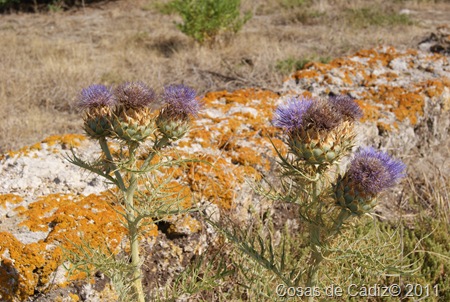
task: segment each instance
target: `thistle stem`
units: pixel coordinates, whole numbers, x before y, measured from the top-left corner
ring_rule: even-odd
[[[338,234],[343,224],[351,215],[350,211],[346,209],[343,208],[338,215],[338,216],[334,222],[333,227],[332,225],[331,231],[329,235],[330,237],[335,235]]]
[[[141,267],[141,263],[139,251],[139,238],[138,233],[139,225],[139,221],[135,212],[134,197],[134,193],[137,187],[137,178],[135,172],[131,172],[129,184],[125,194],[125,202],[127,217],[128,233],[129,231],[131,254],[131,260],[133,268],[133,282],[137,297],[137,302],[145,302],[145,295],[143,289],[142,282]],[[130,145],[129,147],[130,155],[130,167],[134,168],[135,163],[135,159],[134,152],[137,149]]]
[[[316,243],[312,241],[311,244],[311,248],[310,261],[308,270],[307,281],[307,288],[310,288],[311,292],[314,292],[314,288],[317,284],[319,268],[320,264],[324,259],[320,251],[320,247]],[[315,237],[320,235],[320,227],[316,225],[312,224],[310,225],[311,237],[317,238]],[[314,296],[309,296],[307,301],[314,301]]]
[[[318,181],[312,181],[312,204],[317,205],[317,210],[315,220],[314,222],[310,222],[309,226],[310,236],[310,248],[311,246],[310,260],[307,277],[307,288],[310,288],[311,292],[314,292],[314,288],[317,284],[319,268],[320,264],[324,258],[320,250],[321,242],[320,235],[321,237],[321,228],[320,224],[321,214],[321,206],[319,199],[319,194]],[[314,296],[312,295],[308,297],[308,302],[314,301]],[[318,179],[319,172],[316,176],[317,180]]]

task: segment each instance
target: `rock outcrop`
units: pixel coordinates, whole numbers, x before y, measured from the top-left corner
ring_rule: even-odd
[[[204,98],[204,108],[188,136],[172,146],[175,155],[209,161],[212,166],[201,162],[191,163],[172,171],[176,181],[192,195],[192,202],[215,214],[215,219],[220,219],[220,212],[228,212],[241,222],[248,218],[250,207],[254,211],[265,211],[271,207],[270,202],[263,202],[253,191],[246,179],[260,180],[264,175],[270,177],[276,166],[276,154],[270,141],[281,151],[285,152],[280,131],[271,125],[274,109],[291,95],[324,96],[331,94],[348,94],[356,99],[365,113],[359,128],[358,145],[373,145],[401,158],[409,165],[408,174],[427,172],[425,163],[431,159],[445,171],[450,171],[449,152],[450,106],[450,66],[448,57],[418,50],[401,51],[388,47],[363,50],[352,56],[336,59],[328,64],[310,63],[287,79],[280,94],[251,88],[231,92],[223,91],[207,93]],[[123,240],[125,232],[121,226],[113,223],[114,207],[108,206],[107,185],[100,179],[71,165],[65,158],[71,149],[87,158],[98,156],[99,148],[82,135],[68,135],[59,137],[51,137],[38,144],[2,155],[0,163],[0,300],[21,301],[40,292],[46,293],[36,301],[52,301],[56,294],[76,299],[89,296],[90,301],[111,301],[113,294],[106,282],[82,283],[82,274],[67,279],[63,266],[63,251],[71,248],[68,242],[79,243],[79,236],[100,246],[107,244],[114,250]],[[156,263],[154,270],[146,272],[147,287],[169,280],[197,254],[201,254],[214,238],[214,231],[194,215],[187,215],[150,228],[141,246],[148,251],[147,263]],[[378,210],[382,214],[391,210],[390,204],[382,203]]]

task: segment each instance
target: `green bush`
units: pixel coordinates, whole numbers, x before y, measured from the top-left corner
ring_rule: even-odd
[[[247,21],[251,18],[251,14],[247,13],[242,17],[240,13],[240,0],[173,0],[163,9],[167,13],[178,13],[183,19],[182,23],[178,23],[177,26],[183,33],[193,38],[199,43],[203,43],[207,41],[213,41],[216,36],[223,32],[237,33]]]

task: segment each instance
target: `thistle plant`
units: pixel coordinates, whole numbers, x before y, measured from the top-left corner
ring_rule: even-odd
[[[201,106],[194,90],[183,85],[173,85],[165,87],[164,91],[160,97],[142,82],[131,82],[120,85],[115,90],[101,85],[94,85],[82,90],[79,105],[84,111],[84,130],[91,139],[98,141],[102,151],[101,157],[93,163],[83,160],[74,154],[69,159],[72,163],[104,178],[117,187],[116,204],[120,204],[122,210],[117,210],[127,231],[130,249],[130,263],[128,279],[132,286],[133,297],[140,302],[146,301],[142,283],[141,262],[139,244],[144,227],[168,216],[182,213],[192,210],[181,207],[179,196],[163,186],[169,182],[168,176],[162,181],[157,179],[156,174],[157,169],[164,166],[171,166],[182,163],[187,160],[164,160],[160,153],[173,142],[183,137],[189,129],[191,119],[196,116]],[[119,150],[113,153],[108,143],[114,141],[118,143]],[[95,266],[96,262],[85,259],[83,263],[88,263]],[[156,155],[161,159],[156,164],[153,160]],[[118,261],[118,266],[123,267],[123,262]],[[115,271],[109,267],[107,271]]]
[[[279,249],[274,242],[273,231],[269,220],[266,230],[252,235],[247,235],[237,227],[231,231],[212,222],[230,241],[235,243],[240,251],[289,287],[297,287],[303,282],[310,293],[314,293],[319,283],[319,270],[323,262],[330,258],[331,254],[337,252],[336,243],[343,241],[339,238],[343,233],[343,226],[354,218],[369,214],[376,204],[377,195],[395,185],[404,175],[404,164],[385,153],[369,147],[360,148],[351,156],[355,143],[355,124],[362,115],[362,111],[354,100],[348,96],[332,96],[326,99],[292,97],[278,107],[274,115],[273,124],[283,130],[288,153],[284,155],[274,146],[279,158],[280,174],[276,176],[280,183],[275,186],[268,182],[269,190],[261,184],[256,186],[257,191],[276,202],[295,204],[298,209],[298,218],[307,229],[307,239],[308,251],[306,269],[303,269],[303,250],[296,249],[297,263],[292,262],[292,254],[288,250],[289,238],[281,238]],[[342,159],[351,158],[346,172],[340,172]],[[366,263],[383,263],[378,258]],[[310,302],[314,299],[313,295],[307,295]],[[345,247],[338,253],[346,253]],[[400,272],[403,267],[395,268]],[[288,262],[292,265],[289,269]]]
[[[319,266],[327,255],[326,246],[339,235],[342,225],[353,216],[360,216],[369,212],[376,204],[376,198],[379,193],[392,186],[403,176],[404,165],[399,161],[394,160],[385,153],[369,148],[358,149],[355,154],[346,173],[333,181],[333,177],[336,173],[340,159],[349,154],[354,146],[355,133],[354,124],[362,116],[362,112],[353,99],[347,96],[333,96],[328,99],[291,98],[286,104],[280,105],[276,110],[273,124],[283,129],[287,137],[285,141],[289,151],[286,157],[278,152],[282,169],[281,178],[284,190],[278,196],[279,200],[299,204],[299,215],[309,226],[310,255],[308,266],[306,286],[313,289],[317,284]]]

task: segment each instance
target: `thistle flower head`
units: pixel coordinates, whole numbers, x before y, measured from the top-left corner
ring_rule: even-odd
[[[305,114],[312,105],[314,101],[310,99],[293,97],[287,103],[279,105],[275,112],[275,116],[272,122],[276,126],[284,129],[288,133],[292,133],[300,129],[305,126]]]
[[[306,124],[309,128],[313,128],[317,130],[330,130],[334,128],[339,125],[342,121],[342,115],[337,111],[332,108],[329,103],[323,100],[317,100],[310,106],[306,112],[304,117]]]
[[[116,95],[118,103],[126,107],[136,109],[146,107],[150,107],[155,110],[157,106],[155,92],[145,84],[142,82],[127,82],[117,87],[116,91]]]
[[[196,98],[196,92],[191,88],[186,86],[182,85],[170,85],[165,87],[162,96],[163,101],[166,106],[166,112],[170,112],[171,116],[184,119],[191,115],[193,116],[197,116],[199,109],[200,111],[201,106],[200,102]]]
[[[330,103],[321,99],[316,100],[304,98],[291,98],[288,103],[281,105],[277,108],[273,122],[274,125],[282,128],[287,132],[288,137],[287,141],[291,152],[301,160],[308,164],[317,165],[328,165],[334,162],[344,155],[351,147],[354,136],[352,127],[349,122],[345,121],[343,115],[332,107]]]
[[[114,97],[111,91],[111,89],[103,85],[99,85],[95,84],[97,85],[92,85],[82,90],[78,104],[78,107],[85,109],[91,109],[99,107],[110,106],[114,105],[115,101]]]
[[[384,190],[394,185],[400,179],[404,176],[405,165],[400,161],[392,159],[388,154],[383,152],[374,150],[371,146],[366,148],[362,148],[357,151],[347,173],[352,181],[354,183],[361,187],[364,191],[372,195],[375,195]]]
[[[353,121],[360,119],[363,115],[363,113],[361,109],[358,105],[354,100],[353,98],[347,95],[339,95],[337,96],[330,96],[329,101],[329,102],[334,110],[340,113],[344,118],[348,120]]]

